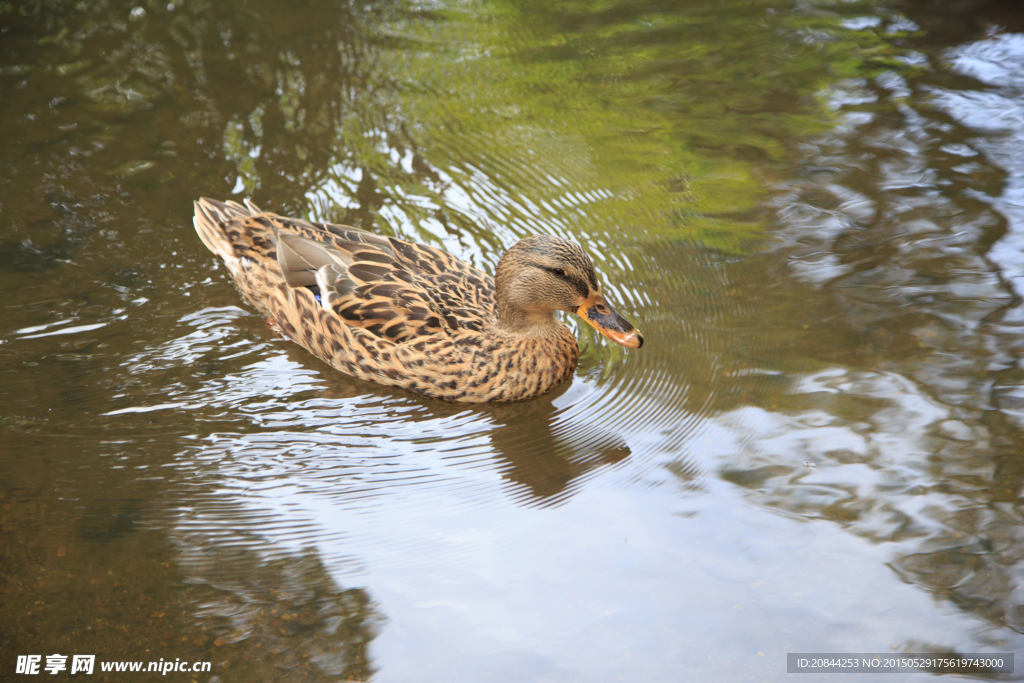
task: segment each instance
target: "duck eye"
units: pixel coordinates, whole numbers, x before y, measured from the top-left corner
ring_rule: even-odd
[[[551,272],[557,277],[564,277],[565,273],[563,269],[559,268],[554,268]]]

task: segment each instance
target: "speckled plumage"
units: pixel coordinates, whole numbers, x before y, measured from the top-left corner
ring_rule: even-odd
[[[580,304],[576,301],[534,309],[520,304],[522,289],[528,298],[537,280],[544,286],[542,265],[527,263],[529,277],[515,280],[510,295],[498,295],[494,278],[438,249],[343,226],[310,222],[263,212],[248,201],[245,206],[203,198],[195,204],[195,228],[206,246],[224,261],[243,296],[269,318],[286,336],[335,368],[352,376],[446,400],[468,402],[505,402],[529,399],[543,394],[571,376],[578,361],[578,344],[568,328],[554,319],[553,309]],[[576,244],[560,238],[544,238],[554,245],[587,256]],[[548,254],[539,247],[521,251],[547,263]],[[510,312],[504,325],[498,318],[499,299]],[[499,265],[499,279],[504,266],[521,267],[509,255]],[[556,278],[547,296],[565,295]]]

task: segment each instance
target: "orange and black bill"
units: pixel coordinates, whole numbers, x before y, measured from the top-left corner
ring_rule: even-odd
[[[640,348],[643,344],[643,337],[631,324],[616,313],[601,293],[592,293],[575,312],[603,335],[619,344],[629,348]]]

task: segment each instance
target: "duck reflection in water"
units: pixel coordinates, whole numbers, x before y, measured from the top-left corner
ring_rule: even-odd
[[[495,468],[510,485],[512,496],[518,504],[541,507],[560,503],[572,495],[576,483],[598,468],[619,463],[631,455],[631,449],[617,432],[595,428],[591,421],[584,421],[571,416],[562,399],[579,388],[577,384],[566,382],[542,398],[530,402],[488,405],[473,408],[441,402],[419,400],[393,389],[377,389],[384,394],[372,409],[393,412],[405,429],[423,425],[416,441],[418,448],[435,438],[439,448],[451,448],[454,434],[442,425],[469,415],[471,435],[486,433],[490,447],[484,449],[487,458],[501,458]],[[318,400],[350,402],[367,399],[366,384],[335,373],[323,372],[319,377],[327,386],[314,392]],[[289,360],[310,363],[300,349],[289,347]],[[396,435],[390,445],[400,447],[405,437]],[[373,422],[387,424],[390,420],[378,416]],[[443,426],[438,436],[433,436],[439,425]],[[364,431],[363,427],[353,427],[354,431]]]

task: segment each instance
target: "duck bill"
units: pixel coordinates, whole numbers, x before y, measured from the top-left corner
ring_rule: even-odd
[[[601,293],[592,293],[575,312],[604,336],[621,345],[630,348],[640,348],[643,343],[643,337],[631,324],[616,313]]]

